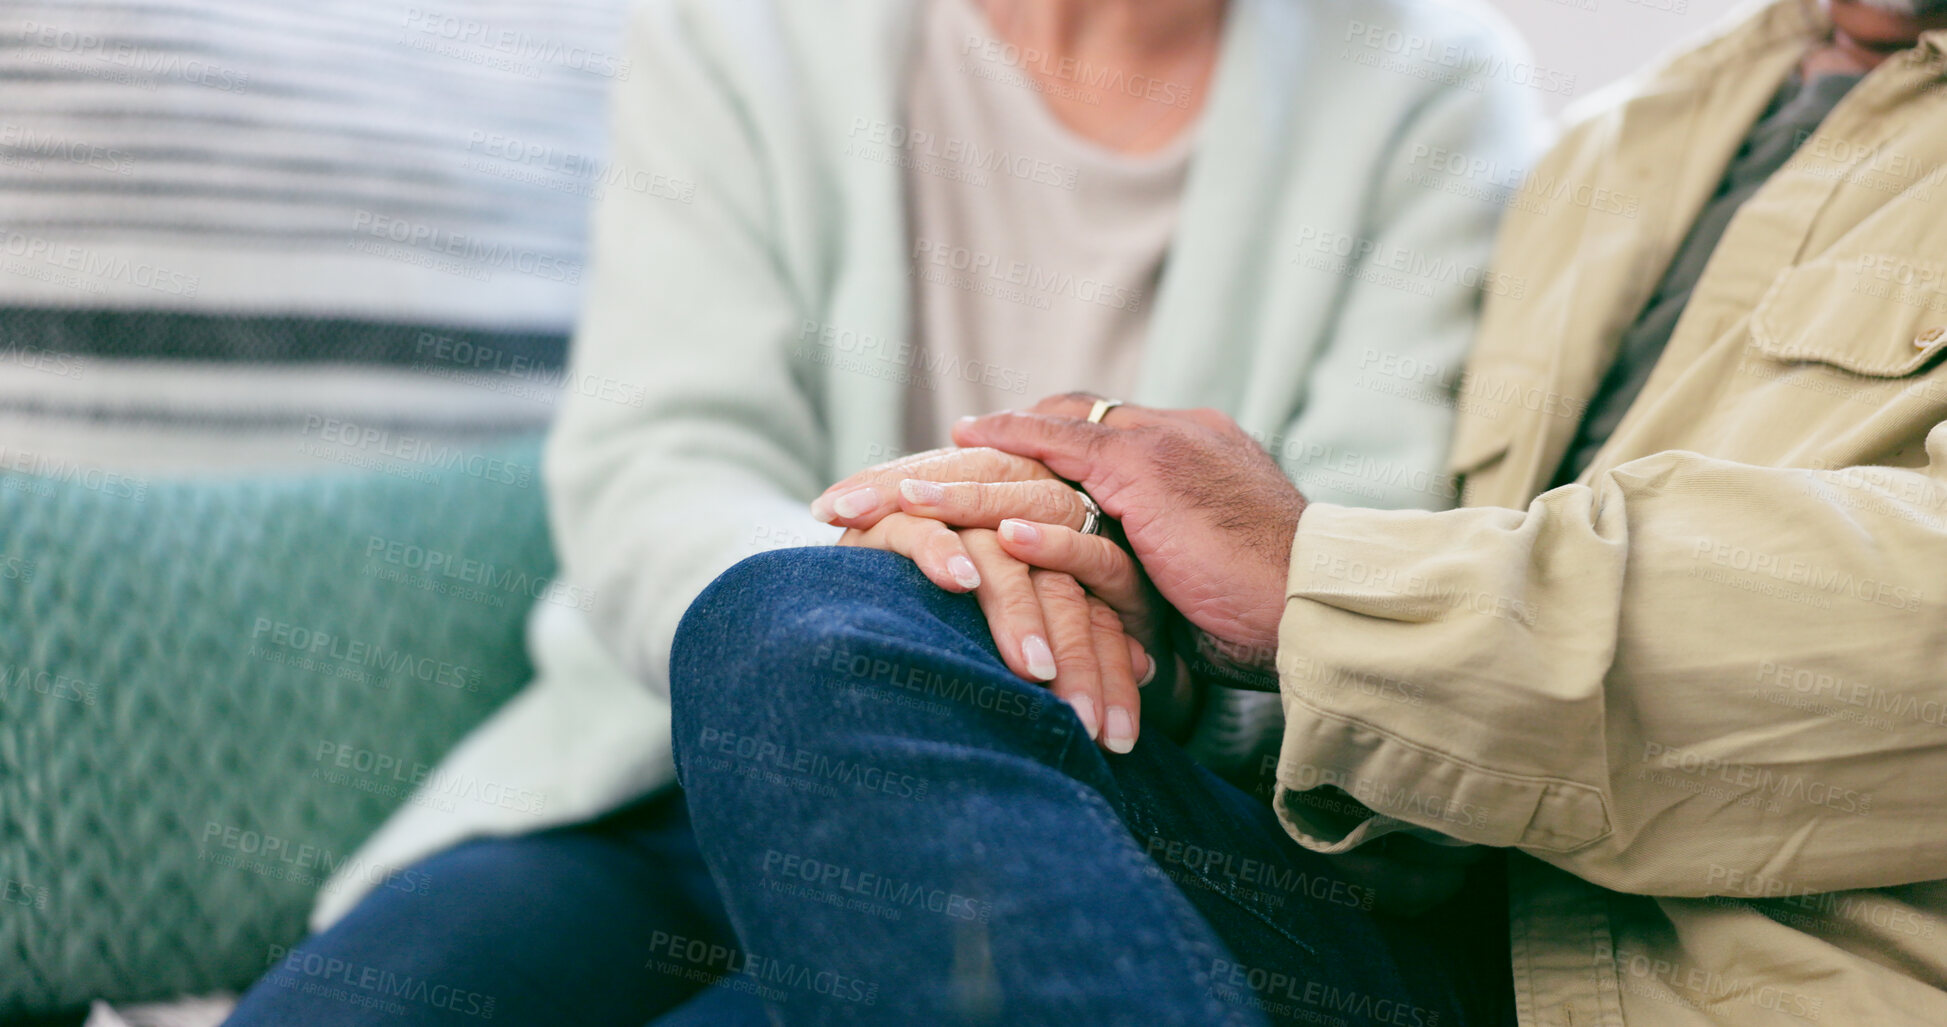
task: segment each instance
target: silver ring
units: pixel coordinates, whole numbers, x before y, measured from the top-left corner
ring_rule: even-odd
[[[1123,405],[1123,401],[1118,399],[1096,399],[1087,418],[1087,422],[1100,424],[1108,412],[1118,406]]]
[[[1076,488],[1076,492],[1084,505],[1084,520],[1082,526],[1078,529],[1082,534],[1097,535],[1101,533],[1102,511],[1096,501],[1084,489]]]

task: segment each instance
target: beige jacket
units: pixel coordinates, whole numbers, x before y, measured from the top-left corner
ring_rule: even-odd
[[[1399,829],[1510,849],[1513,963],[1523,1025],[1947,1024],[1947,589],[1947,147],[1947,33],[1937,33],[1867,76],[1731,223],[1643,394],[1580,483],[1542,493],[1628,323],[1635,317],[1753,121],[1826,22],[1810,0],[1782,0],[1630,83],[1564,137],[1511,200],[1481,342],[1460,391],[1454,460],[1467,508],[1438,513],[1311,506],[1296,533],[1279,665],[1287,719],[1276,802],[1289,830],[1308,847],[1338,852]],[[1492,176],[1496,171],[1449,159],[1442,174]],[[1376,816],[1319,792],[1323,784],[1349,792]]]

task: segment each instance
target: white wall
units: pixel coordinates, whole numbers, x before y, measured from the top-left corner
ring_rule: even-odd
[[[1558,112],[1565,103],[1600,88],[1686,37],[1702,31],[1734,7],[1741,0],[1491,0],[1526,36],[1537,67],[1574,77],[1572,92],[1542,95],[1551,113]]]

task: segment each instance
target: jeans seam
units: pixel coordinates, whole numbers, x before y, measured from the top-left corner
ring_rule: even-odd
[[[1216,958],[1216,952],[1200,951],[1206,947],[1193,938],[1187,927],[1185,912],[1178,909],[1166,898],[1150,900],[1163,915],[1177,952],[1191,965],[1193,979],[1202,986],[1205,1016],[1216,1015],[1210,1023],[1247,1024],[1243,1011],[1228,1007],[1217,999],[1211,990],[1210,966]],[[1131,825],[1107,808],[1107,801],[1091,787],[1080,781],[1074,782],[1086,800],[1081,805],[1101,824],[1126,833]],[[1173,890],[1177,887],[1155,864],[1153,860],[1138,850],[1122,849],[1123,858],[1139,879],[1149,879]],[[1214,934],[1213,929],[1191,905],[1187,915],[1191,923],[1200,923]],[[1174,896],[1189,905],[1187,898],[1179,892]],[[1204,962],[1202,968],[1197,965],[1199,958]]]
[[[1268,912],[1235,893],[1230,886],[1190,866],[1186,872],[1213,893],[1259,921],[1283,938],[1307,953],[1317,954],[1317,949]],[[1161,829],[1140,811],[1132,807],[1127,814],[1127,819],[1149,837],[1162,837]],[[1181,886],[1165,872],[1163,877],[1180,890]],[[1153,863],[1153,859],[1144,857]]]

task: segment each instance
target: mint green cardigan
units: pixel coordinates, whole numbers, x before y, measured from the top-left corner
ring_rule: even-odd
[[[831,541],[836,531],[811,519],[805,504],[834,479],[899,451],[910,262],[900,168],[870,141],[898,134],[916,4],[900,0],[652,0],[639,8],[628,43],[628,76],[613,93],[612,175],[595,215],[590,274],[565,400],[544,460],[554,534],[568,577],[595,597],[585,625],[554,609],[536,612],[537,682],[467,741],[443,769],[549,794],[547,815],[457,820],[410,803],[361,855],[377,865],[406,862],[472,834],[507,834],[594,815],[668,780],[666,664],[676,626],[689,601],[721,571],[760,549]],[[1222,409],[1259,436],[1311,498],[1361,506],[1441,508],[1456,498],[1443,472],[1454,380],[1469,344],[1503,184],[1517,179],[1533,149],[1534,106],[1507,29],[1483,3],[1422,0],[1232,0],[1170,256],[1154,304],[1136,403]],[[340,880],[327,893],[316,922],[329,922],[363,887]],[[830,340],[890,340],[834,356]]]

